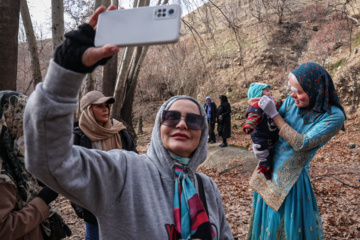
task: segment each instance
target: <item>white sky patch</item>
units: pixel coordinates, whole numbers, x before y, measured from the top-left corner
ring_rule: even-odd
[[[31,18],[34,29],[38,39],[51,38],[51,0],[27,0]],[[204,4],[207,0],[173,0],[169,2],[172,4],[176,3],[182,6],[182,14],[183,16]],[[132,8],[133,0],[119,0],[119,6],[126,8]],[[150,5],[154,5],[159,1],[155,0],[152,0]],[[188,3],[191,7],[182,5],[183,1]],[[64,20],[67,21],[65,13]]]

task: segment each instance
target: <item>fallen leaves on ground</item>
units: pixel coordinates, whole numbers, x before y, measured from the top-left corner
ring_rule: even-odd
[[[311,179],[321,215],[325,239],[360,239],[360,184],[358,180],[360,176],[360,117],[353,114],[345,124],[346,132],[341,132],[330,140],[326,145],[319,150],[311,163]],[[227,220],[236,239],[245,239],[248,230],[252,199],[252,191],[249,186],[249,181],[251,173],[243,172],[241,168],[236,168],[222,174],[215,169],[200,167],[198,171],[206,174],[211,177],[218,186],[221,193],[224,208]],[[82,220],[78,218],[72,209],[68,200],[61,196],[56,201],[53,205],[59,209],[65,221],[73,231],[73,235],[66,239],[84,239],[85,233],[85,226]],[[232,138],[228,140],[229,144],[241,147],[251,150],[251,140],[249,136],[241,132],[242,121],[233,121],[233,126]],[[144,133],[138,136],[138,149],[139,153],[145,153],[149,145],[151,134],[151,127],[146,129]],[[357,148],[349,148],[348,143],[355,143]],[[235,167],[237,159],[228,159]]]

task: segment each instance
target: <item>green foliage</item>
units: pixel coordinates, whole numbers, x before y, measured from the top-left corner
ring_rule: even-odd
[[[330,67],[330,70],[334,70],[343,65],[344,61],[344,59],[341,59],[338,61]]]

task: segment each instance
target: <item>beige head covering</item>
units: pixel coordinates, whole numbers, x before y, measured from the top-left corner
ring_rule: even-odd
[[[91,108],[91,104],[100,104],[106,102],[110,104],[115,102],[115,99],[112,97],[106,97],[101,93],[97,91],[91,91],[82,98],[80,102],[80,107],[82,110],[81,116],[79,122],[79,127],[89,139],[93,142],[98,141],[102,141],[103,150],[106,151],[114,149],[121,149],[122,147],[121,139],[118,133],[122,130],[127,128],[122,123],[114,119],[112,123],[109,118],[108,122],[101,126],[97,123]]]
[[[100,104],[106,102],[109,104],[113,104],[115,102],[115,98],[111,97],[112,96],[106,97],[100,92],[98,91],[91,91],[89,92],[81,98],[80,103],[80,109],[83,110],[87,107],[92,104]]]

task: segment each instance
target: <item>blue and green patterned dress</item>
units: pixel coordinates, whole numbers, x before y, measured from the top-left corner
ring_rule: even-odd
[[[262,174],[258,174],[256,170],[251,177],[250,184],[254,190],[250,226],[247,239],[264,239],[268,240],[279,239],[285,239],[289,240],[304,239],[309,240],[324,239],[321,221],[319,211],[310,180],[310,176],[309,165],[318,149],[330,140],[344,125],[345,117],[343,110],[336,106],[331,106],[331,114],[326,112],[318,116],[310,122],[305,123],[299,112],[301,110],[296,106],[293,98],[288,97],[279,110],[279,113],[284,119],[287,124],[281,130],[279,139],[275,147],[273,175],[273,180],[266,180]]]

